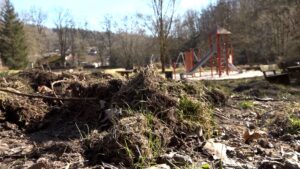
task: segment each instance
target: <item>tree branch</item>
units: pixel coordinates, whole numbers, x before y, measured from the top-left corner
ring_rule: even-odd
[[[8,90],[9,89],[0,88],[0,91],[3,92],[8,93],[19,96],[23,97],[36,98],[51,100],[55,100],[68,101],[94,101],[99,100],[95,97],[89,97],[85,98],[73,97],[62,98],[47,96],[37,95],[21,93],[20,92]]]

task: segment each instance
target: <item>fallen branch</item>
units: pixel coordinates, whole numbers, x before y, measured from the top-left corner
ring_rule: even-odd
[[[286,101],[293,101],[289,99],[280,99],[266,98],[251,97],[234,97],[230,99],[237,100],[251,100],[263,102],[271,102]]]
[[[32,98],[36,98],[52,100],[70,101],[94,101],[99,100],[95,97],[82,98],[74,97],[61,98],[57,97],[45,96],[39,95],[27,94],[19,92],[13,91],[6,89],[0,88],[0,91],[7,93],[13,94],[19,96]]]

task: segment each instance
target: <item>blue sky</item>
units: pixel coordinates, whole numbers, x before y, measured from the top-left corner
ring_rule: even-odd
[[[68,10],[71,15],[75,18],[77,22],[83,23],[87,21],[90,29],[101,29],[101,23],[105,15],[110,15],[116,20],[117,20],[125,16],[129,16],[133,15],[137,13],[150,14],[152,13],[151,5],[151,0],[11,0],[16,10],[21,17],[25,11],[29,11],[33,7],[40,8],[44,11],[48,13],[48,18],[46,24],[49,27],[53,27],[55,18],[57,15],[57,11],[62,10]],[[185,11],[189,9],[201,10],[211,3],[217,0],[177,0],[177,14],[181,14]]]

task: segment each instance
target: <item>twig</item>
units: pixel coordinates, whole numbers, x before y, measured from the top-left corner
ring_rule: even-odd
[[[286,99],[277,99],[265,98],[261,98],[255,97],[254,100],[264,102],[270,102],[283,101],[290,101],[292,100]]]
[[[57,81],[53,81],[55,82],[51,83],[51,89],[54,90],[54,86],[57,84],[67,82],[72,82],[69,80],[59,80]]]
[[[264,102],[271,102],[286,101],[293,101],[289,99],[275,99],[265,98],[267,99],[263,98],[253,97],[248,98],[246,97],[247,98],[239,97],[235,97],[231,99],[236,100],[252,100]]]
[[[213,114],[218,117],[222,118],[226,120],[232,120],[219,113],[215,112]]]
[[[67,80],[58,80],[60,81],[56,81],[52,83],[51,84],[51,88],[55,97],[58,98],[58,96],[55,91],[54,88],[55,84],[64,83],[62,82],[67,82]],[[60,100],[60,103],[63,104],[62,100]]]
[[[33,98],[38,98],[50,100],[54,100],[71,101],[94,101],[99,100],[95,97],[80,98],[78,97],[70,97],[62,98],[47,96],[37,95],[21,93],[13,91],[6,89],[0,88],[0,91],[12,94],[19,96]]]

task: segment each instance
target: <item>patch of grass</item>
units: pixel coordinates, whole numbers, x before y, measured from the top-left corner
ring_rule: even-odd
[[[127,143],[127,139],[123,140],[125,141],[125,146],[124,147],[126,152],[132,160],[133,158],[133,153],[129,147]]]
[[[251,101],[244,101],[239,104],[239,106],[243,109],[250,109],[254,108],[254,103]]]
[[[295,116],[291,115],[288,120],[289,122],[289,133],[293,134],[297,134],[300,130],[300,118],[299,118]]]
[[[87,131],[85,132],[79,128],[79,127],[76,122],[75,125],[78,131],[80,136],[80,140],[83,140],[88,139],[89,141],[90,138],[90,134],[91,136],[89,126],[86,124],[85,124]]]
[[[184,91],[186,91],[186,93],[192,94],[196,94],[197,90],[194,85],[193,85],[189,83],[184,83],[183,88]]]
[[[181,112],[181,114],[180,114],[182,118],[191,120],[195,120],[197,119],[193,118],[197,116],[199,112],[198,112],[201,107],[202,106],[198,103],[191,100],[186,97],[182,97],[184,98],[181,98],[179,104],[179,108]]]
[[[178,114],[180,118],[180,120],[190,123],[190,127],[195,129],[200,126],[201,127],[202,127],[206,137],[210,137],[212,135],[214,123],[213,122],[212,111],[211,107],[205,102],[200,102],[196,100],[192,100],[186,97],[182,97],[179,102],[178,110]]]
[[[210,169],[210,165],[208,164],[204,164],[200,167],[203,169]]]
[[[154,114],[148,113],[146,113],[145,116],[147,120],[147,124],[150,130],[148,138],[149,145],[152,152],[154,158],[158,157],[162,152],[162,143],[160,139],[154,135],[152,131],[154,128],[154,118],[156,118],[152,115]]]
[[[206,163],[207,164],[204,164],[200,166],[196,164],[187,165],[182,168],[187,169],[211,169],[210,165]]]
[[[146,168],[156,164],[154,160],[155,159],[160,156],[163,152],[162,142],[159,137],[156,136],[153,131],[154,130],[155,120],[156,120],[154,115],[150,112],[145,109],[144,108],[141,112],[146,118],[147,122],[147,126],[148,128],[147,133],[148,141],[149,148],[151,149],[152,155],[151,159],[147,156],[141,155],[138,160],[138,161],[134,163],[135,168]],[[127,150],[126,150],[129,155],[133,153],[132,152],[128,147]]]
[[[232,93],[232,87],[229,85],[232,85],[232,83],[236,83],[238,82],[230,81],[210,81],[206,80],[208,81],[204,81],[204,83],[208,90],[217,89],[221,91],[226,95],[231,95]]]

